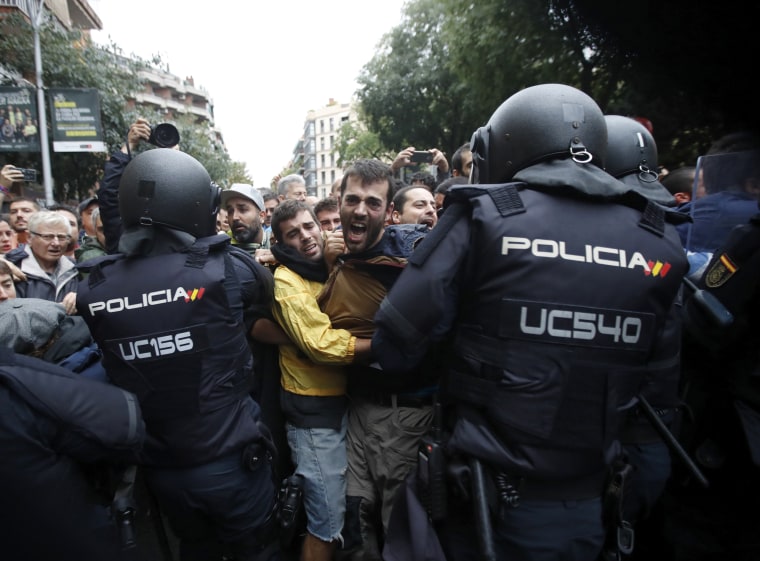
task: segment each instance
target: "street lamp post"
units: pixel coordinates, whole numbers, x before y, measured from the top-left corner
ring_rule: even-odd
[[[44,0],[39,0],[36,14],[33,13],[34,47],[37,95],[42,166],[43,170],[43,183],[45,191],[46,201],[48,205],[54,204],[53,191],[53,182],[49,148],[47,122],[45,97],[45,93],[42,75],[42,62],[40,40],[40,30],[44,8]]]

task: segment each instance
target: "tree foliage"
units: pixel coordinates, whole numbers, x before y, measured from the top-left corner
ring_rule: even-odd
[[[176,127],[180,136],[180,146],[181,150],[196,158],[206,169],[214,182],[223,187],[227,187],[233,183],[253,183],[243,163],[232,161],[229,156],[213,138],[213,132],[207,123],[197,123],[193,115],[180,115],[168,120],[158,111],[140,108],[139,112],[132,110],[128,112],[131,124],[138,117],[146,119],[154,126],[159,123],[168,122]],[[141,143],[137,153],[154,148],[146,143]],[[121,138],[119,146],[124,142],[125,138]]]
[[[450,156],[454,150],[470,137],[472,130],[466,121],[470,120],[467,87],[456,75],[449,62],[449,48],[443,39],[442,30],[446,15],[442,3],[436,0],[419,0],[406,5],[403,22],[384,36],[380,50],[363,69],[358,79],[360,86],[357,96],[362,107],[363,119],[370,131],[376,134],[386,152],[394,154],[409,145],[420,150],[439,148]]]
[[[749,88],[739,88],[711,50],[726,51],[726,46],[707,41],[706,33],[730,34],[725,43],[733,49],[732,56],[747,50],[748,31],[743,44],[731,32],[730,16],[719,8],[672,7],[673,2],[655,3],[647,9],[638,5],[586,0],[468,0],[412,0],[405,5],[402,22],[385,35],[377,52],[362,70],[358,95],[367,128],[392,153],[410,144],[420,148],[439,147],[448,155],[488,119],[502,102],[520,89],[540,83],[566,83],[585,91],[595,99],[605,113],[644,117],[653,122],[661,163],[671,167],[694,162],[710,143],[732,128],[741,127],[750,111],[740,116],[719,92],[729,90],[736,99],[746,99]],[[709,25],[711,11],[716,13],[720,27]],[[677,21],[703,24],[681,29]],[[689,57],[689,48],[704,58]],[[741,10],[734,16],[741,23]]]
[[[83,37],[79,31],[68,31],[51,21],[45,21],[40,28],[40,41],[44,87],[93,88],[98,89],[101,108],[101,120],[109,152],[119,149],[125,141],[129,126],[139,116],[148,118],[151,123],[163,122],[162,115],[140,108],[139,112],[127,109],[128,103],[142,88],[138,72],[145,67],[161,65],[159,57],[148,61],[131,56],[124,57],[118,45],[100,46]],[[222,185],[238,181],[251,183],[244,164],[231,161],[226,151],[213,141],[213,131],[208,123],[197,124],[190,116],[179,116],[174,124],[180,132],[182,149],[201,161],[215,181]],[[51,151],[51,164],[54,183],[54,198],[59,201],[81,200],[102,176],[106,155],[94,153],[75,153],[55,152]],[[17,13],[0,19],[0,60],[7,69],[14,71],[33,84],[35,75],[33,27],[25,18]],[[38,154],[29,156],[40,158]]]
[[[40,45],[43,73],[43,83],[46,88],[64,87],[69,88],[96,88],[99,92],[102,124],[107,144],[112,147],[120,146],[123,141],[122,131],[126,131],[128,124],[125,118],[125,95],[132,95],[141,87],[136,75],[141,62],[126,60],[117,62],[114,51],[101,48],[83,39],[79,32],[68,31],[48,20],[40,26]],[[91,189],[102,173],[104,155],[93,153],[57,153],[51,151],[51,166],[55,186],[54,197],[61,201],[73,199],[77,200]],[[33,28],[25,18],[18,14],[13,14],[0,21],[0,59],[5,67],[16,72],[33,84],[35,79],[34,46]]]
[[[367,130],[361,117],[355,122],[348,121],[342,124],[338,132],[335,148],[339,154],[337,165],[344,168],[346,164],[362,158],[370,158],[379,159],[384,161],[393,160],[395,154],[388,151],[382,143],[376,133]]]

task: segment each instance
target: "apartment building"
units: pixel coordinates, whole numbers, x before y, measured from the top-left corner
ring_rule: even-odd
[[[342,170],[337,164],[339,155],[336,146],[339,129],[343,123],[358,120],[354,105],[350,103],[340,103],[331,98],[327,105],[319,109],[308,111],[305,121],[303,136],[298,142],[294,150],[293,165],[304,177],[308,193],[321,198],[328,196],[334,181],[342,176]]]
[[[55,18],[65,29],[70,30],[78,29],[84,31],[95,29],[102,30],[102,22],[86,0],[44,0],[45,8],[51,12]],[[36,14],[40,0],[0,0],[0,13],[7,12],[19,11],[29,18]]]
[[[188,115],[193,117],[195,123],[208,123],[213,131],[215,142],[224,147],[222,132],[214,127],[214,108],[213,101],[206,89],[195,85],[192,75],[183,79],[160,68],[151,67],[140,71],[140,76],[143,81],[143,90],[137,93],[134,99],[130,99],[127,104],[127,108],[143,107],[155,110],[165,116],[166,120],[171,120],[183,115]]]
[[[159,68],[149,68],[141,71],[140,75],[144,82],[144,89],[126,104],[128,108],[143,107],[157,110],[169,120],[181,115],[192,115],[196,122],[208,122],[213,128],[213,102],[208,92],[204,88],[196,87],[192,77],[181,78]],[[45,7],[60,25],[69,30],[79,30],[84,35],[89,35],[89,30],[103,28],[101,21],[87,0],[44,0]],[[30,18],[36,13],[40,0],[0,0],[0,13],[18,11]],[[221,131],[214,130],[216,141],[223,145]]]

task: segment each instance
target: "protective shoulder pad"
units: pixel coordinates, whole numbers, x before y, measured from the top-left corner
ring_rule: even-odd
[[[81,264],[77,264],[76,267],[80,272],[89,273],[87,280],[88,284],[91,288],[96,286],[105,280],[105,276],[103,272],[104,268],[120,260],[125,258],[125,254],[120,253],[101,256],[85,262]]]
[[[659,237],[664,236],[665,226],[665,208],[658,204],[651,201],[648,201],[641,218],[639,222],[639,226],[653,233]]]
[[[203,268],[208,258],[209,253],[221,251],[226,246],[231,245],[229,236],[222,234],[199,238],[187,249],[187,258],[185,264],[186,267],[199,268]]]
[[[487,194],[493,201],[501,216],[505,217],[513,214],[525,212],[525,208],[519,195],[519,188],[525,185],[523,182],[512,182],[514,183],[487,185],[458,185],[454,186],[447,192],[446,199],[446,205],[464,200],[467,201]]]
[[[638,225],[660,237],[664,236],[665,226],[666,223],[677,224],[692,220],[689,216],[674,209],[669,208],[650,200],[634,191],[629,191],[610,200],[637,210],[642,214],[641,218]]]
[[[446,205],[446,210],[438,221],[436,226],[424,238],[415,248],[408,260],[408,264],[418,266],[422,265],[448,232],[458,220],[470,211],[465,202],[457,202]]]
[[[513,183],[494,185],[455,185],[447,193],[445,200],[445,211],[434,228],[415,249],[408,262],[414,265],[422,265],[447,233],[460,218],[471,213],[471,200],[486,195],[490,196],[502,217],[525,212],[525,208],[519,195],[519,189],[524,183]]]

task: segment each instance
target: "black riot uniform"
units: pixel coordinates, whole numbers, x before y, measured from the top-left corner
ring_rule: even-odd
[[[0,447],[3,457],[0,467],[0,557],[9,560],[32,559],[39,561],[70,559],[90,561],[131,559],[122,555],[117,527],[109,513],[111,499],[99,476],[124,462],[133,462],[145,439],[145,427],[136,397],[119,388],[89,379],[46,361],[14,353],[0,346]]]
[[[100,261],[85,289],[78,293],[78,306],[104,352],[103,362],[110,379],[116,384],[133,392],[140,398],[146,420],[161,431],[162,439],[148,442],[145,452],[145,463],[166,467],[199,464],[234,451],[262,437],[255,421],[259,414],[258,403],[245,398],[250,388],[253,363],[243,328],[239,275],[246,270],[240,266],[236,269],[233,259],[250,261],[241,251],[228,249],[229,236],[219,235],[196,240],[186,251],[127,259],[122,256],[107,257]],[[232,308],[228,294],[233,295],[236,309]],[[254,265],[250,265],[249,275],[253,281]]]
[[[658,524],[651,515],[672,472],[671,451],[657,429],[675,429],[679,400],[681,321],[668,321],[669,332],[664,335],[668,342],[668,346],[660,346],[657,356],[650,357],[650,363],[660,367],[651,369],[639,397],[642,402],[625,415],[622,432],[623,455],[618,463],[616,484],[609,489],[622,496],[622,508],[615,507],[608,534],[607,554],[612,556],[618,553],[617,535],[620,528],[634,531],[635,553],[645,559],[652,555],[648,536]],[[619,115],[605,115],[609,145],[604,170],[650,200],[666,206],[675,206],[675,200],[668,190],[658,181],[658,152],[656,143],[650,131],[643,124],[632,118]],[[676,317],[680,316],[681,306],[675,306],[671,311]],[[618,496],[607,494],[608,502]],[[658,419],[649,418],[653,411]],[[652,407],[646,410],[644,400]]]
[[[443,384],[444,399],[453,411],[448,453],[485,470],[485,492],[492,516],[477,528],[481,540],[485,525],[493,524],[493,546],[499,559],[593,559],[600,552],[604,538],[600,499],[610,464],[620,451],[618,427],[622,412],[630,408],[661,350],[674,342],[667,327],[687,263],[676,232],[668,222],[668,212],[589,163],[592,157],[603,161],[607,133],[601,112],[587,95],[564,85],[545,85],[527,89],[508,99],[473,139],[473,151],[481,182],[510,180],[514,183],[458,186],[451,190],[441,222],[417,249],[377,315],[373,350],[382,367],[396,369],[416,362],[430,342],[447,340],[451,355]],[[473,538],[457,539],[458,528],[474,518],[466,509],[450,507],[444,546],[454,558],[477,558]],[[499,148],[504,139],[515,145]]]
[[[260,407],[249,395],[255,361],[247,344],[244,311],[254,305],[271,305],[271,275],[244,252],[230,247],[227,235],[210,236],[219,193],[200,164],[190,156],[174,150],[156,149],[139,155],[126,167],[120,188],[120,208],[125,229],[119,248],[128,253],[105,257],[88,263],[89,275],[78,293],[77,306],[104,352],[104,365],[112,382],[136,393],[143,409],[148,435],[142,460],[146,481],[180,540],[181,559],[199,559],[218,554],[220,544],[237,559],[256,559],[266,542],[264,530],[271,521],[275,493],[271,471],[271,445],[266,427],[259,422]]]
[[[710,486],[703,487],[687,471],[676,465],[662,502],[661,537],[660,549],[662,557],[678,561],[719,559],[750,560],[760,558],[760,543],[758,536],[760,513],[751,506],[754,497],[760,496],[760,302],[760,214],[745,223],[734,228],[723,246],[716,251],[695,283],[697,288],[715,297],[730,314],[731,321],[722,324],[715,321],[689,292],[684,306],[683,397],[688,413],[683,420],[679,439],[702,471]]]

